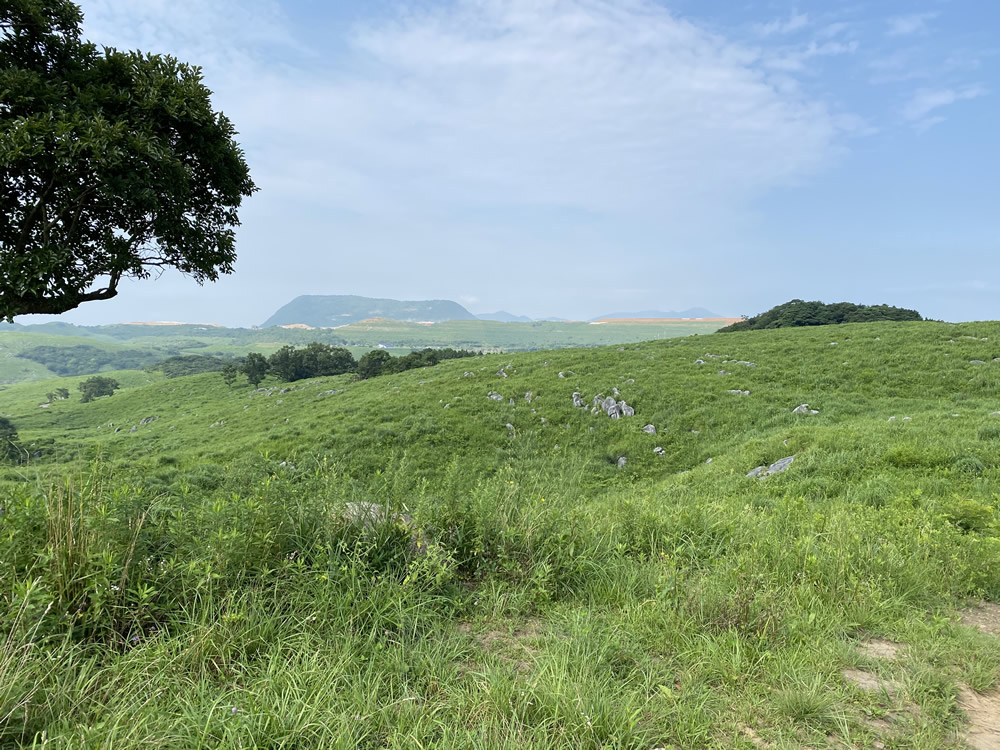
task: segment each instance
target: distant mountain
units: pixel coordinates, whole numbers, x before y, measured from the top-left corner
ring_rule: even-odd
[[[475,315],[478,319],[486,321],[509,322],[533,322],[532,318],[525,316],[514,315],[504,311],[499,311],[494,313],[487,313]]]
[[[458,303],[447,300],[405,301],[372,298],[350,295],[305,295],[297,298],[279,309],[261,327],[303,324],[317,328],[341,326],[371,318],[385,318],[401,321],[426,321],[437,322],[451,320],[476,320],[475,316]]]
[[[630,319],[653,318],[717,318],[722,316],[704,308],[693,308],[681,311],[664,311],[650,310],[635,312],[619,312],[606,314],[592,319],[592,321],[611,319]]]

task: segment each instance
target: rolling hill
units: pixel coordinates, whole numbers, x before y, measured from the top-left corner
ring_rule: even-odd
[[[341,377],[230,388],[214,373],[167,380],[140,373],[120,374],[123,390],[110,398],[37,405],[55,382],[75,392],[74,378],[11,386],[0,397],[33,460],[1,471],[0,612],[10,632],[0,700],[17,701],[0,734],[13,747],[43,735],[53,746],[563,748],[960,747],[988,734],[999,703],[1000,641],[988,632],[1000,615],[1000,402],[1000,323],[879,323],[714,334],[610,347],[492,355],[360,382]]]

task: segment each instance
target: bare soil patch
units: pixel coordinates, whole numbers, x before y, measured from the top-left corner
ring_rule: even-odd
[[[994,690],[987,694],[980,694],[962,685],[959,690],[958,705],[966,714],[970,725],[966,738],[967,744],[975,750],[1000,750],[1000,690]]]
[[[1000,637],[1000,604],[988,602],[983,602],[960,613],[960,622],[964,625],[976,628],[986,634]]]
[[[864,690],[872,692],[883,692],[890,697],[894,697],[898,695],[900,691],[900,685],[894,681],[884,679],[870,672],[857,669],[846,669],[842,671],[843,677],[849,682]]]
[[[859,650],[867,657],[878,659],[892,660],[896,659],[904,645],[895,642],[882,639],[868,639],[859,644]]]

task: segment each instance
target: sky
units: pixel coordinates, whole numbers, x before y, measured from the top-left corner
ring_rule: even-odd
[[[981,0],[859,0],[855,2],[756,0],[81,0],[86,37],[109,46],[169,54],[201,66],[215,105],[233,119],[259,191],[241,209],[236,273],[203,287],[177,273],[123,284],[116,300],[88,304],[58,319],[80,324],[165,320],[251,326],[300,294],[351,294],[402,299],[454,299],[474,311],[586,319],[612,311],[705,307],[724,315],[752,315],[793,298],[892,304],[919,310],[926,317],[956,321],[1000,318],[1000,45],[1000,3]],[[21,323],[52,319],[27,315]]]

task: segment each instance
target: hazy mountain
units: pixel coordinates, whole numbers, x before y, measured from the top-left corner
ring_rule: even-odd
[[[457,302],[446,300],[409,301],[370,298],[350,295],[307,295],[298,297],[281,308],[263,323],[261,327],[302,324],[314,327],[337,327],[370,318],[385,318],[402,321],[419,321],[476,320],[475,316]]]
[[[611,313],[594,318],[591,320],[618,319],[657,318],[712,318],[723,317],[718,314],[704,308],[692,308],[682,311],[668,311],[648,310],[636,312],[619,312]]]
[[[514,315],[505,311],[498,311],[494,313],[477,314],[476,317],[481,320],[487,321],[510,322],[533,322],[532,318],[526,316]]]

